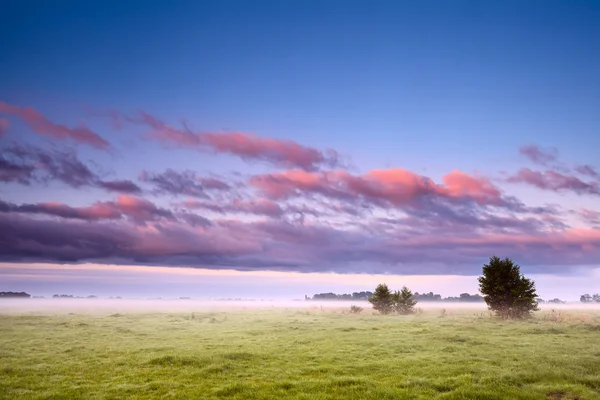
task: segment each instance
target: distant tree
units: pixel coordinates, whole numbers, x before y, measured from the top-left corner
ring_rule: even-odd
[[[381,313],[385,315],[391,313],[394,309],[394,297],[392,293],[386,284],[379,284],[376,288],[372,296],[367,300],[372,304],[374,309]]]
[[[599,303],[600,303],[600,294],[594,294],[592,297],[593,301]]]
[[[495,311],[497,315],[505,319],[510,318],[520,318],[529,317],[533,311],[538,310],[536,299],[535,283],[531,280],[524,277],[520,272],[520,267],[507,257],[503,261],[498,257],[494,256],[490,258],[489,264],[484,264],[483,269],[483,276],[478,278],[480,291],[484,296],[484,300],[487,304],[489,309]]]
[[[548,303],[553,303],[562,304],[567,302],[560,299],[556,298],[553,299],[548,301]]]
[[[592,302],[593,301],[593,297],[592,296],[588,294],[583,294],[585,295],[581,295],[580,300],[580,302],[584,302],[584,303],[588,302]]]
[[[401,315],[405,315],[410,314],[414,312],[414,306],[418,303],[413,297],[413,293],[405,286],[403,286],[402,290],[394,292],[393,297],[394,303],[394,307],[396,312]]]
[[[544,299],[540,298],[536,298],[535,300],[538,304],[542,304],[546,302]]]

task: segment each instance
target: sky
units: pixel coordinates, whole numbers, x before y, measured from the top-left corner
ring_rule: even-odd
[[[0,6],[6,18],[0,28],[3,44],[0,54],[0,290],[28,290],[34,294],[68,293],[155,296],[168,295],[246,297],[298,297],[315,293],[369,290],[382,281],[448,296],[478,292],[476,277],[492,255],[512,258],[526,275],[535,277],[540,295],[573,299],[600,288],[600,50],[600,3],[596,1],[296,1],[234,1],[24,2],[10,0]]]

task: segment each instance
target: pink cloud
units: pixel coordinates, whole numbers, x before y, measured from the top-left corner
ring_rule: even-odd
[[[264,138],[252,133],[233,132],[229,133],[195,133],[186,128],[180,129],[168,125],[152,115],[142,111],[138,118],[123,116],[117,118],[111,113],[111,119],[117,122],[117,126],[121,126],[125,123],[144,125],[150,128],[150,136],[157,140],[193,149],[234,155],[246,160],[257,160],[266,161],[278,166],[289,168],[299,168],[305,170],[315,170],[321,167],[332,167],[340,165],[338,152],[330,149],[323,151],[307,146],[302,145],[294,141],[269,138]]]
[[[444,176],[443,180],[446,192],[453,197],[468,197],[474,199],[480,204],[487,204],[500,205],[502,198],[502,192],[490,182],[490,180],[484,177],[474,177],[463,172],[456,170]]]
[[[174,215],[168,210],[157,207],[155,204],[145,199],[133,196],[122,194],[118,196],[116,201],[108,203],[109,204],[121,212],[137,221],[144,222],[159,219],[161,218],[174,219]]]
[[[40,134],[48,136],[57,139],[70,139],[83,144],[102,149],[106,149],[110,147],[109,143],[99,135],[88,128],[84,127],[69,128],[63,125],[57,124],[49,120],[43,115],[31,107],[21,107],[13,105],[0,101],[0,113],[16,116],[25,122],[31,129]]]
[[[600,195],[600,185],[594,182],[592,183],[585,182],[576,177],[564,174],[551,170],[543,172],[534,171],[528,168],[522,168],[513,176],[506,179],[508,182],[517,183],[525,183],[541,189],[558,192],[571,191],[578,194],[583,194]]]
[[[10,123],[7,119],[1,118],[0,119],[0,137],[4,135],[7,131],[10,125]]]
[[[220,134],[208,133],[198,134],[199,142],[204,146],[210,147],[218,152],[234,154],[244,159],[250,160],[254,159],[261,160],[267,160],[277,165],[288,167],[295,167],[307,170],[314,170],[320,165],[335,166],[338,162],[338,154],[331,150],[327,155],[316,149],[302,145],[290,140],[280,140],[268,138],[262,138],[250,133],[224,133]]]
[[[386,170],[374,170],[360,176],[353,175],[345,171],[310,172],[299,170],[295,170],[254,176],[249,180],[250,185],[266,196],[273,199],[283,199],[304,194],[317,194],[330,198],[351,201],[362,199],[370,201],[380,205],[403,206],[413,204],[424,198],[434,198],[450,200],[472,200],[481,205],[503,205],[502,193],[486,178],[472,176],[460,171],[452,171],[443,178],[444,185],[438,185],[431,179],[403,169],[388,169]]]

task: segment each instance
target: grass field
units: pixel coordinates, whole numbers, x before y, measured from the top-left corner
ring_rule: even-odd
[[[368,309],[357,315],[346,313],[344,309],[275,308],[182,312],[65,313],[0,313],[0,397],[4,399],[222,399],[507,399],[600,399],[600,315],[590,311],[563,310],[559,313],[549,310],[541,311],[530,321],[499,321],[482,310],[449,310],[444,317],[439,309],[425,309],[422,314],[407,317],[374,315]]]

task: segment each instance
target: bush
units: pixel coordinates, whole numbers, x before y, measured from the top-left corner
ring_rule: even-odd
[[[363,309],[362,307],[354,305],[351,305],[350,309],[350,313],[357,314],[361,313]]]

